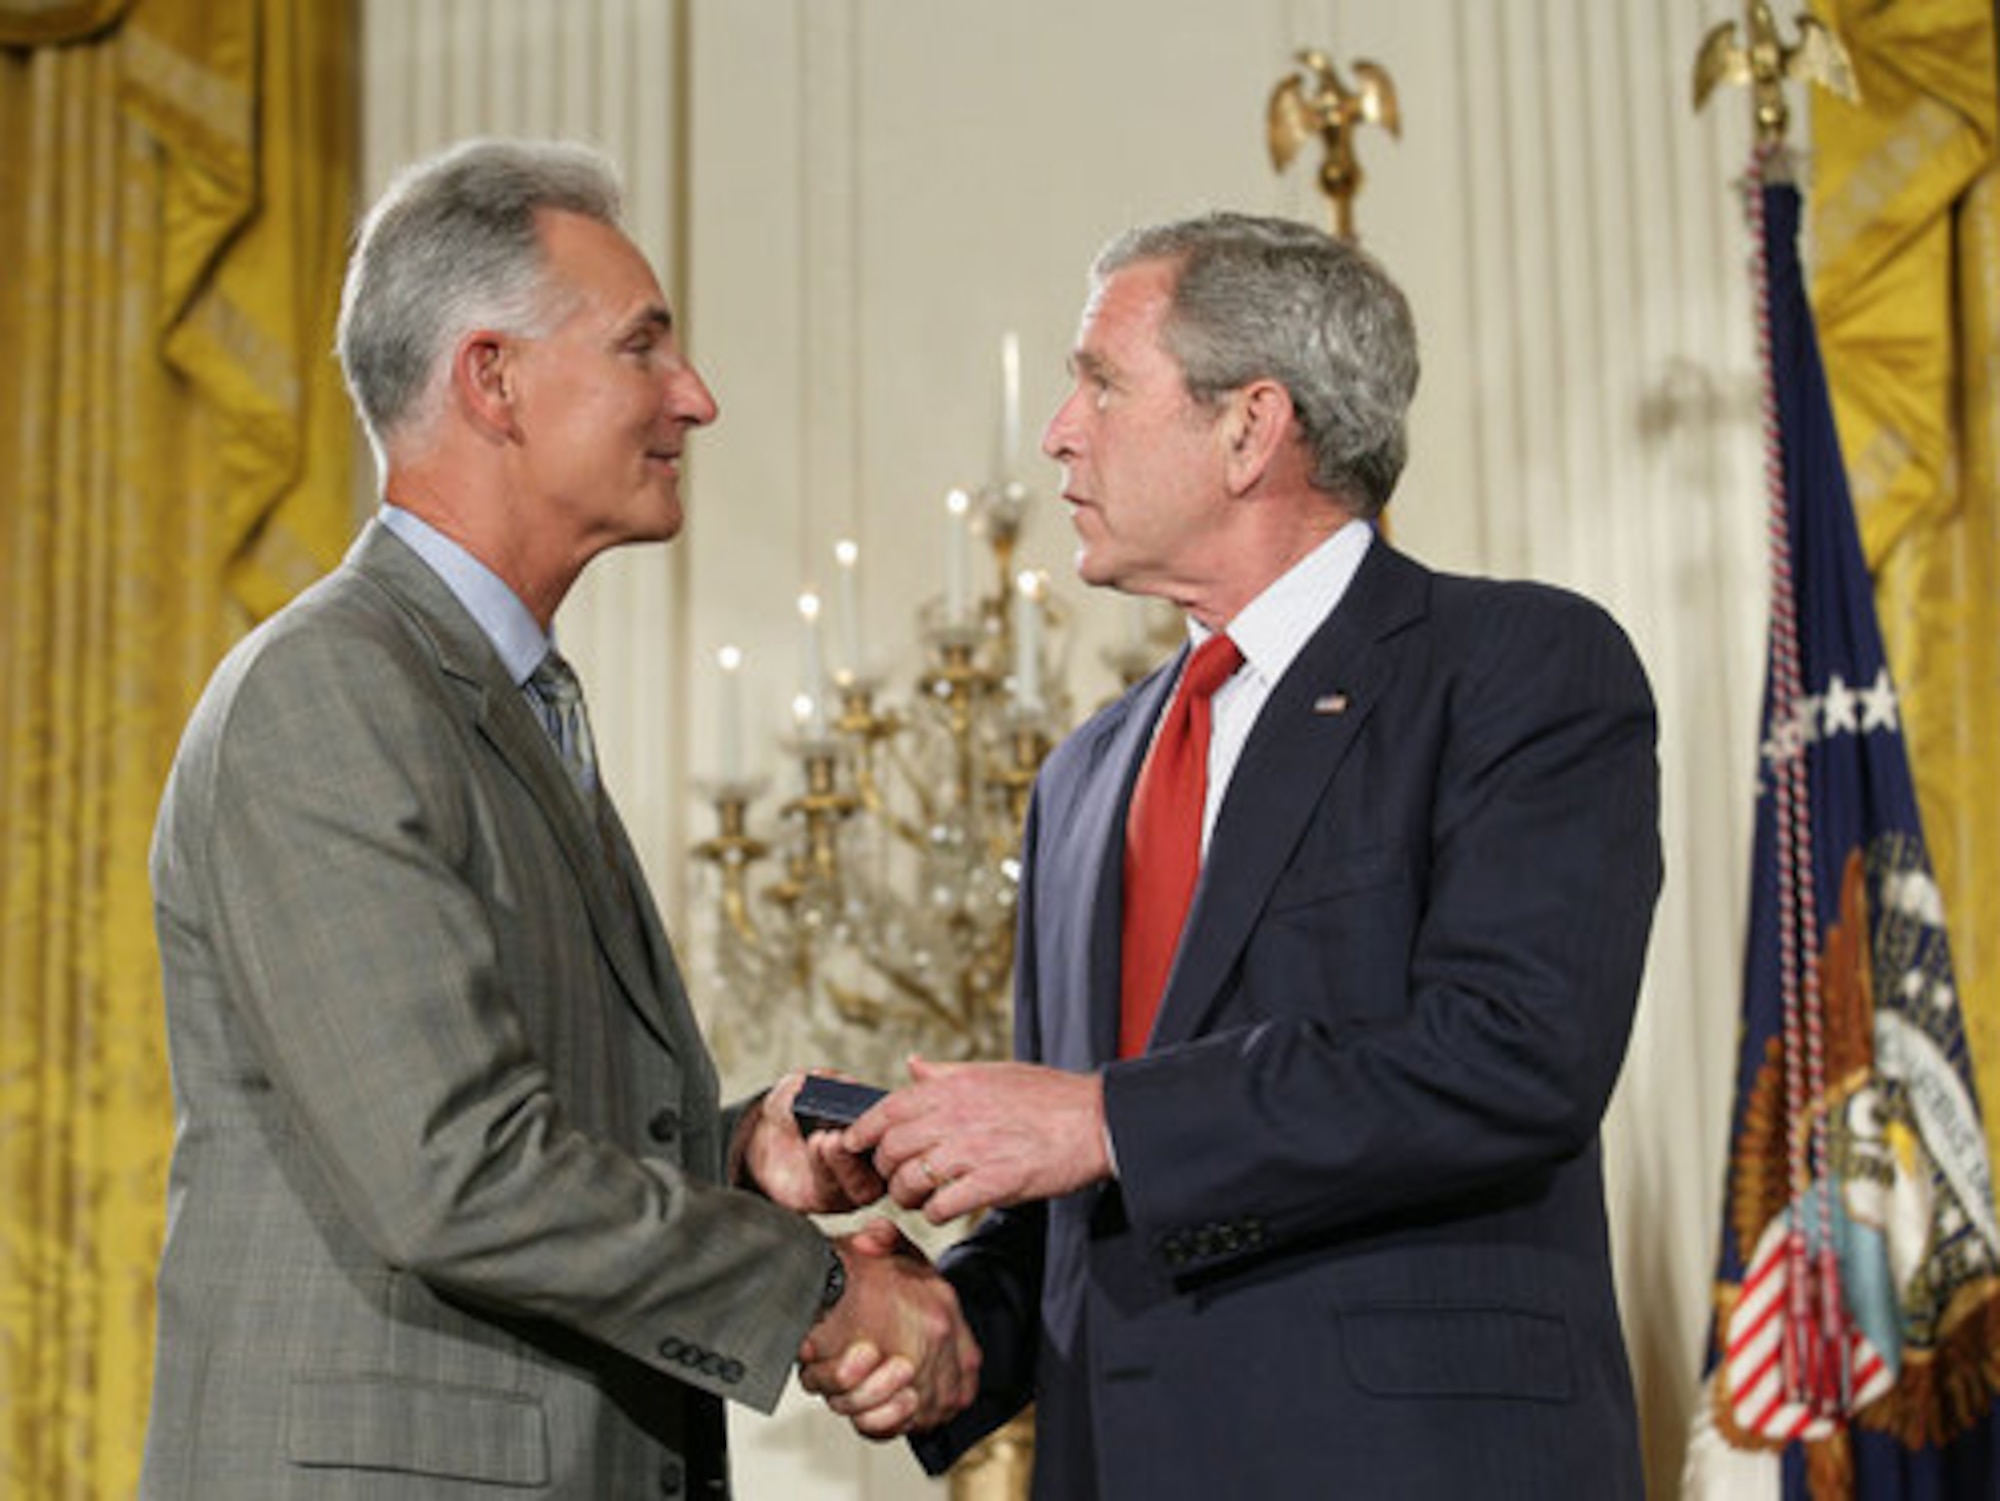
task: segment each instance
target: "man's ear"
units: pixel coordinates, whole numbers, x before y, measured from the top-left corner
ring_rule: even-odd
[[[493,435],[511,437],[519,431],[516,411],[517,375],[514,365],[514,347],[505,335],[491,330],[473,330],[461,339],[453,351],[451,378],[454,399],[477,429]]]
[[[1295,410],[1288,390],[1276,380],[1257,379],[1231,393],[1224,418],[1227,447],[1227,479],[1233,493],[1246,493],[1260,482],[1295,429]]]

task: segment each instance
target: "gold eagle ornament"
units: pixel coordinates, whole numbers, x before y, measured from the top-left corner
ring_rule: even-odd
[[[1782,84],[1788,81],[1815,83],[1848,100],[1859,101],[1859,90],[1849,58],[1837,35],[1808,13],[1798,15],[1799,39],[1788,47],[1780,41],[1770,6],[1764,0],[1753,0],[1748,7],[1748,42],[1738,42],[1736,22],[1722,22],[1710,30],[1698,51],[1693,80],[1694,107],[1699,110],[1716,87],[1722,84],[1749,85],[1752,90],[1758,141],[1773,146],[1783,142],[1790,118]]]
[[[1354,151],[1353,130],[1363,122],[1381,125],[1390,135],[1400,137],[1400,118],[1394,82],[1385,68],[1363,59],[1352,66],[1357,87],[1347,88],[1330,59],[1318,50],[1304,49],[1295,54],[1298,66],[1273,89],[1267,108],[1267,141],[1274,170],[1282,173],[1308,141],[1316,137],[1324,142],[1326,155],[1319,176],[1319,187],[1329,200],[1334,233],[1342,239],[1353,239],[1352,203],[1365,178]]]

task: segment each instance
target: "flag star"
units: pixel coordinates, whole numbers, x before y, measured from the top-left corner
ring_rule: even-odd
[[[1766,758],[1775,762],[1796,759],[1802,750],[1804,740],[1799,723],[1795,718],[1787,717],[1776,721],[1771,727],[1771,735],[1764,748]]]
[[[1894,733],[1898,730],[1898,713],[1896,693],[1886,667],[1880,668],[1872,686],[1861,690],[1863,717],[1862,732],[1880,729]]]
[[[1950,1010],[1955,1006],[1956,998],[1953,986],[1940,982],[1932,991],[1931,999],[1934,1006],[1941,1012]]]
[[[1856,708],[1859,698],[1838,673],[1831,677],[1822,700],[1825,736],[1830,737],[1842,732],[1853,733],[1857,730]]]
[[[1803,695],[1799,701],[1795,720],[1802,742],[1809,746],[1817,742],[1819,738],[1819,723],[1821,699],[1816,695]]]
[[[1926,982],[1922,971],[1915,968],[1905,971],[1900,984],[1900,991],[1905,1000],[1913,1003],[1921,999],[1926,988]]]

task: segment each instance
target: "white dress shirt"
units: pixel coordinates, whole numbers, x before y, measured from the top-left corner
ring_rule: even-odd
[[[1297,655],[1342,599],[1373,538],[1371,525],[1352,520],[1271,583],[1227,624],[1226,631],[1246,660],[1211,699],[1211,727],[1201,852],[1205,859],[1217,816],[1241,752],[1270,694]],[[1213,632],[1190,618],[1191,645],[1198,648]]]

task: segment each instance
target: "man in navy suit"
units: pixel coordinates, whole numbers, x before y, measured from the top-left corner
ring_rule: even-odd
[[[848,1131],[847,1146],[872,1153],[898,1200],[937,1221],[991,1209],[946,1265],[985,1355],[978,1402],[957,1420],[914,1437],[933,1471],[1031,1401],[1037,1410],[1036,1496],[1048,1498],[1637,1498],[1641,1493],[1635,1412],[1608,1256],[1598,1131],[1627,1043],[1660,876],[1654,707],[1630,643],[1600,608],[1557,589],[1437,575],[1393,550],[1372,528],[1402,468],[1418,355],[1406,299],[1368,255],[1297,223],[1222,215],[1129,232],[1098,257],[1066,399],[1043,441],[1062,466],[1085,581],[1173,600],[1190,618],[1191,649],[1085,724],[1046,763],[1025,831],[1014,1064],[928,1066]],[[1152,832],[1155,770],[1192,733],[1185,927]],[[843,1411],[865,1416],[902,1380],[898,1366],[857,1351],[810,1360],[804,1378]]]

